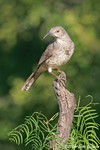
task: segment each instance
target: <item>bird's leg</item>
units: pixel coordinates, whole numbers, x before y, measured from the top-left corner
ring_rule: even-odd
[[[57,78],[59,77],[53,72],[52,73],[52,68],[50,66],[48,69],[48,72]]]
[[[58,68],[56,68],[54,69],[60,73],[64,72]]]
[[[60,73],[65,73],[63,71],[57,68],[54,69]],[[68,78],[67,73],[66,75],[67,80]]]
[[[59,77],[53,72],[48,72],[51,74],[57,78]]]

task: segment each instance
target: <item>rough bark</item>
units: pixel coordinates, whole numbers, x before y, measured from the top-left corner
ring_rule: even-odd
[[[76,108],[76,103],[75,99],[74,94],[68,91],[69,90],[65,88],[66,80],[66,75],[63,71],[53,83],[53,87],[56,97],[59,107],[59,116],[57,129],[57,133],[55,138],[52,142],[51,140],[50,146],[50,150],[61,150],[61,148],[58,143],[58,141],[61,143],[66,143],[67,145],[67,141],[70,135],[70,132],[73,119],[74,112],[75,106]]]

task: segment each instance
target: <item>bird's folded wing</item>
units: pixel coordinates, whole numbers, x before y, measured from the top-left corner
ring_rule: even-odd
[[[41,66],[39,65],[43,63],[51,57],[52,57],[54,49],[53,44],[50,44],[44,52],[41,57],[39,61],[38,66]]]

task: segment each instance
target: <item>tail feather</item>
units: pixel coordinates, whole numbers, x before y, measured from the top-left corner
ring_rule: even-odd
[[[32,73],[26,81],[22,88],[21,87],[21,91],[28,90],[29,90],[29,89],[33,83],[34,81],[34,73]]]
[[[32,73],[26,81],[22,88],[21,87],[21,91],[25,91],[29,90],[32,85],[33,83],[34,85],[34,83],[38,77],[39,77],[41,73],[37,71],[36,71]]]

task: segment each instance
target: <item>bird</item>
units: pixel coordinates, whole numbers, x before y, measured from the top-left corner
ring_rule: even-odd
[[[46,49],[43,53],[40,59],[36,68],[29,77],[26,81],[22,88],[21,87],[21,91],[25,91],[29,90],[33,83],[34,84],[35,82],[38,78],[43,72],[47,71],[51,74],[57,77],[57,75],[52,71],[55,70],[59,72],[63,71],[59,69],[59,67],[67,63],[71,57],[74,52],[74,43],[71,39],[69,35],[65,29],[61,26],[55,26],[57,27],[52,27],[49,31],[44,37],[43,39],[47,37],[47,36],[51,36],[53,37],[53,41],[48,45]]]

